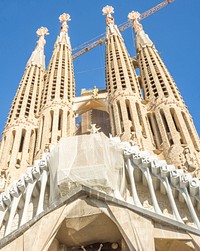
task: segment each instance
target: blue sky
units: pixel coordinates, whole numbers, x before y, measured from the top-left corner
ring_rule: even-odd
[[[1,32],[0,47],[0,113],[0,131],[3,131],[9,109],[23,74],[26,63],[34,48],[37,40],[36,31],[39,27],[44,26],[48,28],[50,35],[46,37],[47,43],[45,48],[46,60],[46,65],[48,66],[56,37],[59,33],[60,24],[58,20],[59,15],[65,12],[70,14],[72,19],[69,25],[69,34],[71,39],[71,43],[73,48],[105,32],[105,16],[102,15],[102,8],[106,5],[112,5],[115,9],[115,23],[119,25],[127,20],[127,14],[133,10],[141,12],[141,13],[151,8],[163,0],[51,0],[0,0],[0,28]],[[198,133],[200,134],[200,44],[200,30],[199,26],[200,22],[200,0],[175,0],[175,2],[142,21],[144,29],[155,44],[157,49],[174,79],[185,101],[194,120]],[[81,88],[91,88],[95,85],[100,89],[105,87],[105,71],[104,67],[105,55],[105,49],[103,45],[74,60],[74,64],[76,84],[76,92],[79,96]],[[126,45],[131,56],[135,56],[134,34],[131,28],[122,33],[125,40]]]

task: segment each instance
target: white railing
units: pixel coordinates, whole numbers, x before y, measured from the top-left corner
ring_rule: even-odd
[[[178,222],[184,223],[189,219],[184,219],[183,214],[181,216],[179,211],[180,205],[184,206],[185,216],[187,210],[188,215],[191,220],[190,225],[200,230],[200,224],[198,215],[200,215],[200,183],[197,178],[193,178],[187,173],[183,173],[183,171],[175,168],[173,165],[167,165],[165,161],[159,161],[154,157],[150,156],[146,151],[141,151],[136,147],[131,147],[129,146],[124,152],[126,167],[130,180],[132,194],[133,200],[133,204],[139,207],[143,207],[139,197],[142,195],[137,192],[136,180],[140,179],[148,188],[153,209],[155,213],[166,217],[166,213],[165,215],[160,208],[159,204],[160,202],[156,195],[157,190],[161,195],[165,196],[165,200],[168,200],[172,213],[170,217],[169,213],[167,216]]]
[[[38,161],[36,161],[34,166],[28,170],[25,174],[22,175],[20,179],[12,184],[8,189],[8,190],[0,195],[0,236],[1,238],[9,234],[33,218],[41,213],[46,208],[49,206],[49,184],[48,180],[49,174],[47,164],[46,155],[44,155],[42,159]]]

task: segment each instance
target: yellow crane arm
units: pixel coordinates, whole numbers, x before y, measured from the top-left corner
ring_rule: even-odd
[[[105,42],[105,36],[101,36],[103,37],[98,40],[97,40],[90,44],[85,46],[85,47],[81,45],[78,47],[83,47],[83,49],[82,49],[76,53],[72,55],[72,58],[73,60],[87,52],[101,44]],[[161,9],[175,1],[176,0],[165,0],[156,6],[152,8],[141,14],[140,20],[144,19],[150,16]],[[118,26],[118,27],[120,31],[121,32],[131,27],[132,25],[133,24],[129,21],[127,21],[127,22],[123,24]]]

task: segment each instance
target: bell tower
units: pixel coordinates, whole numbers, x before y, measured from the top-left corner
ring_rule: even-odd
[[[70,15],[65,13],[59,17],[61,24],[60,31],[60,35],[58,36],[54,46],[54,49],[47,73],[43,92],[42,97],[42,101],[40,121],[40,126],[37,143],[36,157],[38,157],[38,153],[42,153],[46,147],[50,144],[54,144],[58,142],[61,137],[74,135],[75,131],[75,116],[72,107],[73,100],[75,93],[74,73],[71,54],[72,52],[71,46],[70,39],[68,35],[68,28],[67,22],[70,21]]]
[[[185,169],[190,172],[195,171],[199,166],[200,168],[199,157],[200,145],[199,138],[193,123],[192,118],[172,77],[159,55],[153,43],[144,31],[142,26],[139,21],[141,15],[137,12],[132,12],[127,16],[133,23],[133,28],[135,32],[136,48],[137,57],[140,68],[142,87],[144,91],[144,99],[146,103],[148,113],[147,115],[155,145],[158,151],[163,152],[165,158],[168,163],[174,163],[179,168]]]
[[[0,152],[0,165],[2,172],[5,172],[4,176],[9,172],[13,180],[23,173],[28,165],[32,165],[34,156],[35,146],[38,129],[38,120],[39,108],[41,97],[41,91],[43,87],[43,81],[45,69],[45,65],[44,46],[46,42],[44,36],[48,34],[48,29],[43,27],[42,27],[36,32],[39,37],[36,47],[27,63],[24,74],[19,85],[16,95],[13,101],[2,137]]]
[[[106,27],[106,84],[108,95],[108,100],[112,134],[114,136],[120,136],[122,141],[132,141],[133,144],[138,145],[143,149],[144,144],[148,150],[153,148],[145,115],[145,107],[142,103],[142,98],[139,84],[132,61],[125,46],[124,41],[117,27],[114,22],[114,19],[111,14],[115,12],[112,6],[105,6],[102,11],[106,16],[107,29]]]

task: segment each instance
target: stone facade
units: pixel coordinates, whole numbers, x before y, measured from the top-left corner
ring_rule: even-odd
[[[75,84],[71,46],[68,34],[70,16],[64,13],[59,18],[61,24],[60,33],[55,43],[53,53],[47,71],[45,67],[44,46],[46,42],[44,36],[48,34],[47,28],[41,27],[37,32],[39,40],[28,62],[10,111],[0,146],[0,188],[2,193],[0,199],[0,233],[3,238],[0,247],[4,250],[15,250],[18,246],[26,248],[18,250],[81,251],[98,251],[115,250],[119,251],[140,250],[199,250],[200,246],[199,198],[200,142],[190,114],[174,81],[159,55],[154,45],[139,22],[140,14],[132,11],[128,16],[133,24],[136,40],[136,60],[130,57],[121,34],[114,22],[112,6],[105,6],[102,11],[106,16],[106,35],[105,39],[106,49],[105,65],[106,73],[106,90],[99,90],[95,87],[91,90],[83,90],[80,97],[75,97]],[[55,146],[59,148],[65,138],[72,139],[73,144],[61,149],[61,153],[68,151],[76,152],[76,148],[70,149],[85,138],[101,131],[113,140],[104,149],[110,149],[118,141],[118,153],[122,155],[124,163],[119,173],[124,179],[118,180],[118,190],[108,189],[100,193],[96,179],[93,187],[84,186],[85,168],[79,181],[68,180],[63,187],[63,191],[52,197],[52,193],[62,187],[53,183],[58,168],[64,165],[71,156],[62,162],[57,150],[52,150]],[[82,165],[89,169],[95,167],[95,163],[79,163],[78,167]],[[50,155],[57,169],[53,171],[48,163]],[[92,177],[102,171],[102,167],[97,165]],[[76,154],[86,160],[82,147]],[[102,186],[112,181],[103,179]],[[136,67],[140,68],[140,77],[136,73]],[[32,236],[34,234],[40,236],[36,241]],[[113,175],[119,170],[114,166]],[[97,156],[101,159],[107,155],[99,156],[99,150]],[[95,143],[93,148],[89,144],[88,149],[95,149]],[[77,178],[77,168],[73,177]],[[100,174],[98,182],[102,178]]]
[[[47,71],[45,71],[44,56],[44,47],[45,43],[44,36],[48,31],[43,27],[37,31],[39,38],[37,45],[29,60],[12,105],[2,137],[0,152],[0,163],[3,177],[9,182],[17,178],[52,144],[56,144],[63,137],[89,132],[91,124],[95,124],[107,135],[118,136],[123,141],[129,141],[143,149],[156,153],[160,159],[165,158],[169,164],[175,164],[177,168],[182,169],[198,176],[200,164],[200,147],[199,138],[195,129],[192,119],[173,79],[165,66],[154,45],[139,22],[139,13],[133,12],[128,15],[133,24],[136,35],[136,50],[137,62],[133,61],[127,51],[123,38],[114,22],[113,9],[107,6],[102,10],[106,17],[106,57],[105,61],[106,75],[106,91],[96,89],[89,91],[83,91],[81,97],[75,97],[75,84],[70,41],[67,22],[70,18],[69,14],[64,14],[59,17],[61,24],[60,34],[55,43],[53,53]],[[82,125],[76,125],[77,116],[82,116]],[[141,76],[137,76],[135,69],[138,65]]]

